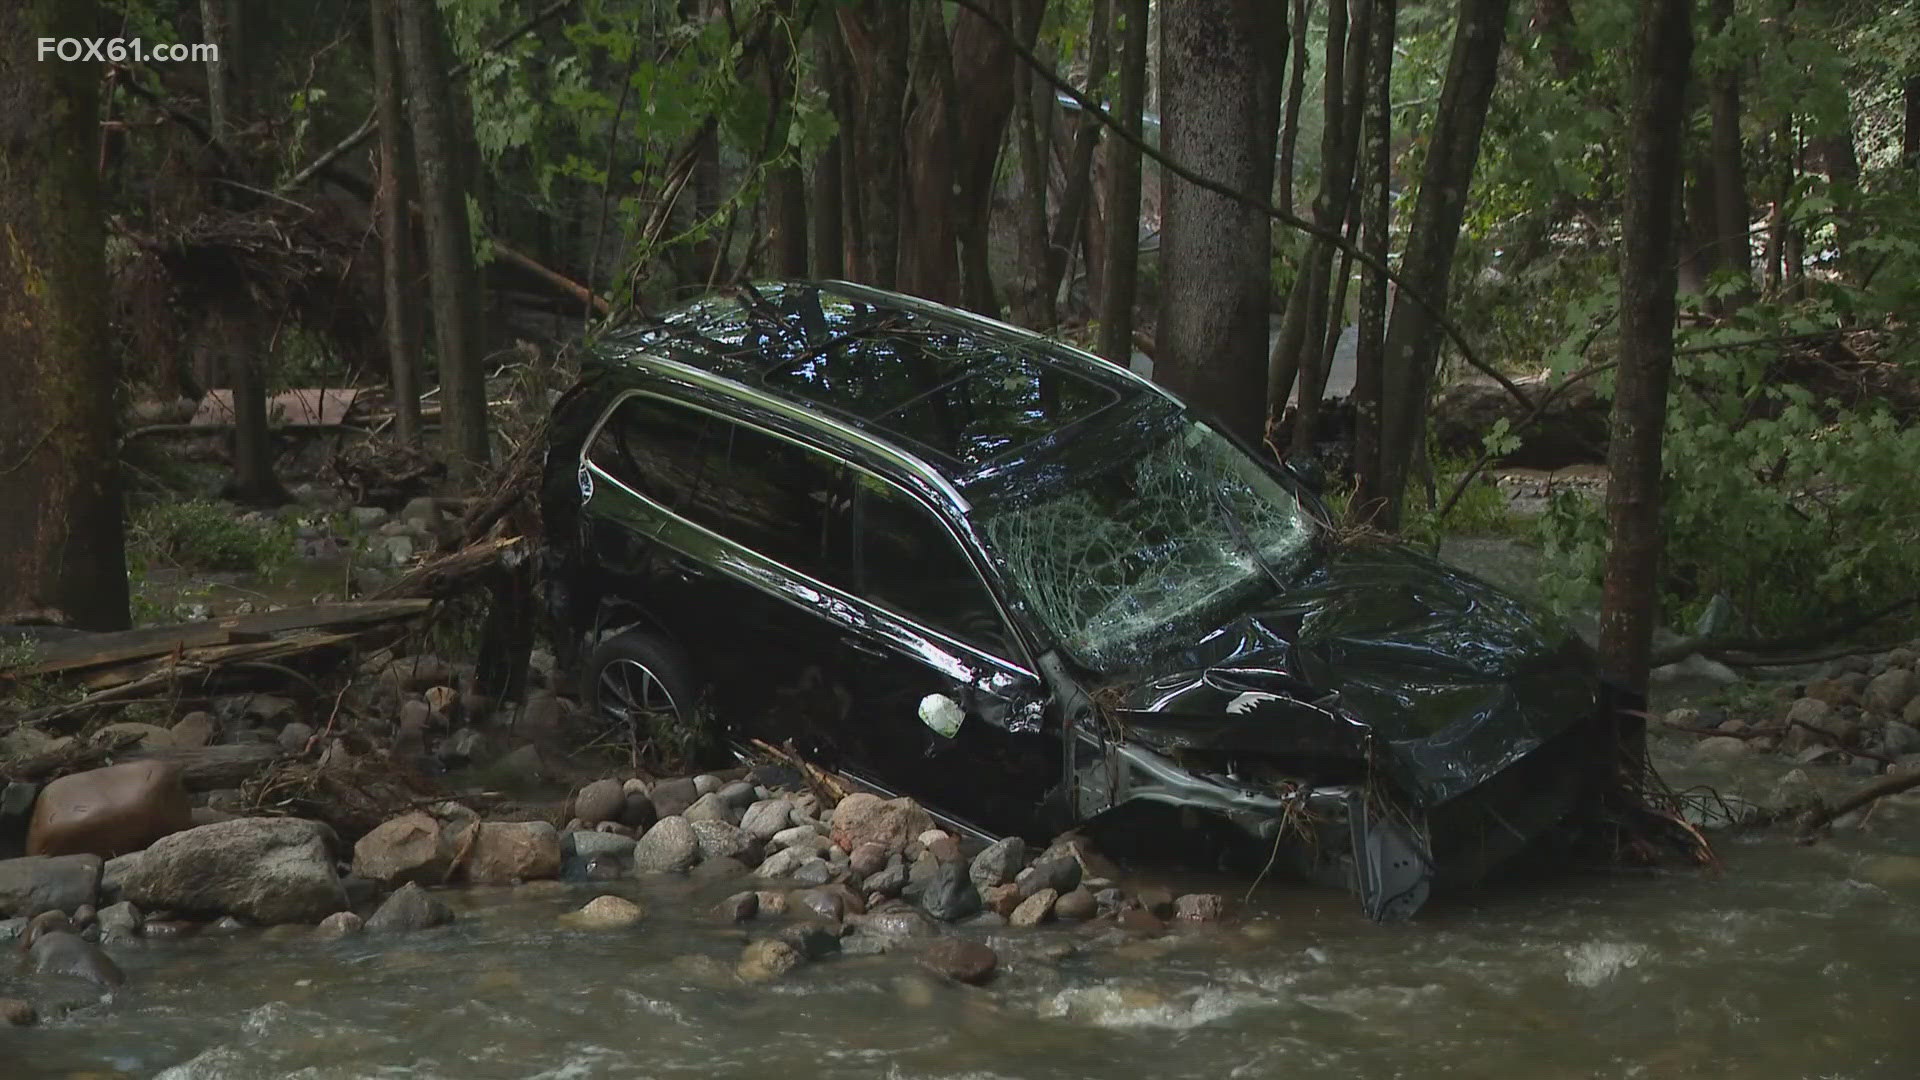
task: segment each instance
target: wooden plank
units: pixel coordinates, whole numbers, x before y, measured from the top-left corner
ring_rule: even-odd
[[[291,607],[275,611],[229,616],[216,620],[67,638],[42,644],[36,649],[34,662],[4,672],[12,677],[48,674],[124,664],[149,658],[165,660],[176,652],[263,640],[271,636],[295,631],[389,621],[421,614],[433,601],[413,597],[370,601],[349,601]]]
[[[176,667],[182,668],[182,674],[199,672],[222,663],[249,660],[270,660],[329,647],[351,644],[358,638],[356,633],[319,634],[308,633],[268,640],[243,642],[186,650],[177,655],[169,654],[122,664],[83,676],[78,683],[88,691],[100,691],[134,682]]]

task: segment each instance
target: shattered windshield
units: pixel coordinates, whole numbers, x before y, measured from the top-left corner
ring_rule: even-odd
[[[1224,437],[1195,421],[1143,456],[1076,482],[1073,490],[1038,502],[987,513],[982,526],[1003,571],[1050,633],[1080,662],[1102,672],[1141,663],[1166,647],[1223,622],[1236,602],[1270,584],[1269,571],[1284,578],[1304,559],[1312,536],[1310,520],[1296,496]]]

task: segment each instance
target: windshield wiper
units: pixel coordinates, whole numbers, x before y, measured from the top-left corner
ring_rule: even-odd
[[[1238,517],[1228,506],[1223,492],[1217,486],[1212,493],[1215,504],[1235,541],[1273,583],[1278,593],[1284,593],[1287,587],[1286,583],[1275,568],[1270,564]]]

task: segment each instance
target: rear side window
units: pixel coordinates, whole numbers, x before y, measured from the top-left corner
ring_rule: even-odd
[[[862,596],[900,611],[916,621],[999,656],[1010,656],[1005,628],[991,594],[948,528],[923,504],[892,484],[864,475],[859,480],[854,524],[858,590]]]
[[[707,454],[715,441],[715,420],[703,413],[643,395],[626,397],[599,430],[587,452],[588,461],[630,489],[669,509],[683,511],[692,492],[699,487]]]
[[[683,513],[691,520],[788,567],[827,583],[845,587],[844,559],[835,556],[830,542],[836,523],[846,520],[848,468],[830,457],[760,431],[722,420],[716,422],[714,458],[706,481]]]

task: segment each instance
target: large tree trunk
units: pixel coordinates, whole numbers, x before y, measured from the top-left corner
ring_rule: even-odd
[[[1161,307],[1157,333],[1156,378],[1240,435],[1257,443],[1263,436],[1269,303],[1271,295],[1270,220],[1266,214],[1168,175],[1164,178]],[[1168,156],[1236,190],[1261,195],[1273,185],[1276,82],[1275,61],[1283,44],[1283,23],[1266,0],[1164,0],[1161,12],[1162,141]]]
[[[1397,0],[1375,0],[1368,63],[1371,86],[1364,119],[1366,168],[1361,197],[1361,247],[1384,266],[1389,255],[1392,149],[1391,85],[1396,28]],[[1379,428],[1382,390],[1382,354],[1389,284],[1384,274],[1368,268],[1363,274],[1358,306],[1355,365],[1353,450],[1354,494],[1350,504],[1355,520],[1366,521],[1373,517],[1380,486]]]
[[[451,475],[458,481],[471,481],[489,458],[481,328],[481,296],[472,248],[465,186],[457,163],[464,161],[445,58],[448,51],[433,0],[396,0],[400,44],[426,237],[434,332],[439,369],[443,442]]]
[[[31,0],[0,5],[0,138],[0,291],[0,372],[10,395],[0,414],[0,590],[0,623],[35,617],[91,630],[125,629],[129,612],[120,491],[114,390],[120,374],[117,352],[107,342],[104,212],[97,175],[99,65],[35,60],[35,41],[98,35],[97,8],[86,0]]]
[[[1642,694],[1647,686],[1660,548],[1660,489],[1665,412],[1672,364],[1675,311],[1675,210],[1681,173],[1683,100],[1692,50],[1690,0],[1641,0],[1633,73],[1623,231],[1622,287],[1619,352],[1608,459],[1610,478],[1607,501],[1609,535],[1600,626],[1599,656],[1604,672],[1627,689]]]
[[[894,284],[902,227],[901,205],[903,184],[902,117],[908,82],[908,64],[913,6],[894,0],[857,0],[836,8],[851,74],[851,113],[842,115],[843,123],[850,119],[846,136],[851,152],[851,167],[844,178],[858,187],[860,221],[858,258],[849,273],[854,279],[883,288]]]
[[[396,437],[407,446],[419,446],[421,424],[416,359],[419,341],[415,308],[409,205],[414,196],[413,170],[406,150],[402,113],[403,94],[392,0],[371,0],[372,63],[377,112],[379,177],[375,195],[375,219],[381,240],[384,311],[384,339],[388,354]]]
[[[1121,138],[1109,142],[1106,232],[1096,352],[1117,364],[1128,365],[1132,355],[1133,314],[1137,291],[1137,274],[1142,187],[1141,156],[1136,146]],[[1136,137],[1141,134],[1144,102],[1148,27],[1150,16],[1150,0],[1115,0],[1124,21],[1117,117],[1124,131]]]
[[[1047,255],[1045,286],[1050,295],[1056,295],[1071,266],[1092,195],[1092,164],[1100,136],[1100,121],[1090,112],[1082,112],[1077,122],[1065,171],[1061,201]],[[1111,23],[1111,9],[1107,0],[1095,0],[1092,8],[1085,92],[1089,98],[1100,101],[1109,63],[1109,30]]]
[[[1444,311],[1449,291],[1453,259],[1504,38],[1511,0],[1461,0],[1450,60],[1430,139],[1402,266],[1404,278]],[[1441,339],[1432,313],[1402,292],[1395,298],[1383,356],[1383,399],[1381,441],[1381,525],[1397,528],[1406,484],[1416,452],[1424,443],[1426,402]]]
[[[800,166],[793,163],[773,170],[767,181],[768,232],[769,254],[774,274],[784,278],[805,278],[809,267],[806,178]],[[764,73],[770,110],[770,152],[786,152],[785,127],[791,116],[793,100],[793,51],[786,33],[778,29],[770,35],[765,48]],[[790,18],[791,4],[782,9]]]

